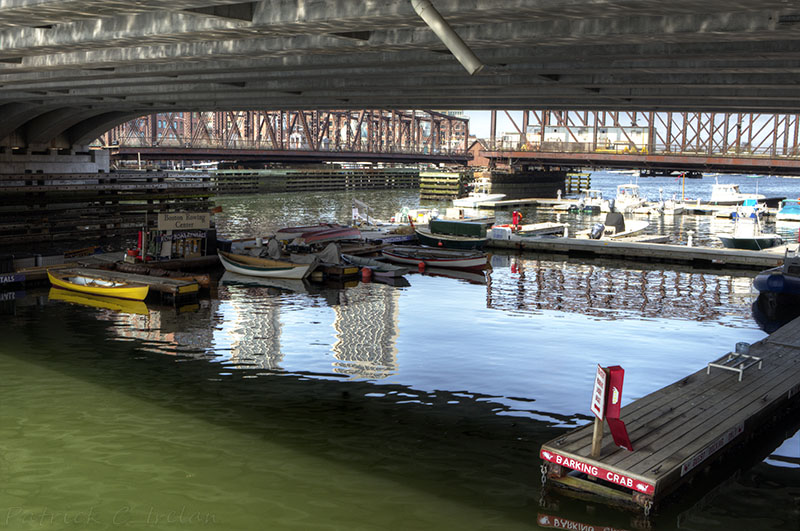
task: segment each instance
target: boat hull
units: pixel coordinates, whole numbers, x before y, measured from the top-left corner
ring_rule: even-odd
[[[488,263],[488,257],[485,253],[478,251],[473,252],[432,248],[414,247],[391,247],[382,251],[383,256],[392,261],[398,263],[412,265],[417,265],[421,262],[430,267],[465,269],[482,268]]]
[[[370,269],[375,276],[390,277],[399,277],[409,272],[409,268],[379,261],[374,259],[353,255],[343,254],[342,257],[345,261],[357,266]]]
[[[414,229],[421,244],[433,247],[443,247],[447,249],[456,249],[463,250],[482,249],[485,245],[487,240],[486,238],[455,236],[433,233],[418,228]]]
[[[149,291],[149,286],[145,285],[140,285],[120,283],[116,286],[108,286],[85,284],[83,282],[92,281],[96,281],[100,283],[108,282],[101,279],[95,279],[88,275],[72,275],[71,277],[55,274],[48,270],[48,277],[52,285],[60,288],[85,294],[99,296],[141,301],[145,299]]]
[[[750,237],[737,237],[721,235],[718,236],[724,247],[728,248],[750,250],[760,250],[775,247],[783,244],[783,239],[776,235],[772,236]]]
[[[226,270],[237,274],[265,278],[277,278],[301,280],[307,278],[319,262],[317,261],[307,264],[297,264],[290,262],[264,259],[242,255],[236,255],[222,251],[218,251],[221,263]]]

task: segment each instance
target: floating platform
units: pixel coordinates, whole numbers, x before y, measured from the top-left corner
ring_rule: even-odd
[[[646,511],[686,484],[701,471],[758,436],[761,430],[797,404],[800,393],[800,317],[763,340],[748,347],[747,352],[726,354],[690,376],[652,393],[622,408],[620,417],[626,424],[634,452],[616,447],[605,422],[603,445],[598,457],[591,458],[593,425],[582,427],[546,443],[541,447],[540,456],[545,462],[547,482],[565,493],[583,498],[592,497],[616,505],[644,507]]]
[[[575,256],[590,257],[609,257],[618,259],[681,264],[687,264],[698,267],[723,267],[762,270],[783,264],[786,246],[779,246],[771,249],[756,251],[702,247],[692,247],[651,242],[653,237],[643,236],[635,236],[631,239],[599,240],[557,237],[521,238],[508,240],[492,239],[487,241],[486,247],[549,253],[561,253]],[[637,237],[651,241],[637,241]]]

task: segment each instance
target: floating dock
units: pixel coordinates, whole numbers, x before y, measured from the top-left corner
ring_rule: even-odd
[[[704,469],[759,436],[759,431],[796,406],[800,388],[800,317],[764,339],[740,351],[726,354],[690,376],[652,393],[622,408],[620,418],[626,423],[634,451],[629,451],[615,446],[605,422],[603,444],[597,458],[591,457],[593,425],[582,427],[546,443],[541,447],[540,456],[545,462],[546,482],[575,497],[599,499],[614,505],[643,507],[646,513]]]
[[[585,257],[608,257],[617,259],[682,264],[687,264],[697,267],[721,267],[761,270],[782,265],[785,253],[786,245],[760,251],[687,246],[637,241],[637,237],[622,240],[602,239],[597,240],[576,238],[552,237],[513,238],[509,240],[489,239],[486,246],[492,248],[519,250],[548,253],[554,253]]]

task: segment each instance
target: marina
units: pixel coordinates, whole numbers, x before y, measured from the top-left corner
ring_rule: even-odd
[[[456,521],[468,528],[500,520],[506,528],[536,529],[539,510],[563,520],[583,521],[583,509],[560,502],[561,508],[539,505],[539,450],[543,444],[587,423],[591,379],[596,363],[624,365],[628,379],[622,400],[631,401],[686,377],[742,341],[755,344],[766,336],[752,316],[754,264],[742,269],[707,262],[704,266],[573,256],[568,252],[493,250],[487,259],[492,268],[465,271],[427,268],[421,273],[413,262],[399,287],[377,282],[341,281],[315,282],[228,276],[185,309],[147,302],[146,317],[140,308],[109,308],[55,296],[42,307],[35,283],[3,303],[25,327],[47,326],[58,347],[39,349],[42,359],[20,359],[5,349],[0,357],[4,368],[33,363],[69,377],[75,393],[86,395],[84,385],[114,386],[113,411],[123,411],[130,422],[105,432],[102,444],[158,436],[138,422],[170,422],[192,427],[208,422],[227,459],[244,467],[234,480],[222,480],[227,464],[201,463],[210,453],[182,438],[164,434],[165,458],[136,453],[134,461],[147,460],[154,471],[166,465],[163,459],[181,452],[180,462],[229,491],[223,505],[213,504],[216,521],[249,523],[238,488],[243,478],[263,496],[292,497],[291,503],[314,504],[305,493],[309,483],[285,477],[279,494],[264,471],[289,465],[295,477],[319,477],[329,499],[344,502],[356,491],[377,513],[397,514],[409,502],[428,511],[409,520],[423,527],[451,526]],[[275,195],[225,199],[216,229],[233,240],[319,220],[348,219],[349,194],[304,194],[302,208],[284,208],[295,197]],[[410,191],[367,194],[375,217],[388,217],[401,204],[422,208]],[[117,480],[103,480],[107,502],[98,506],[99,513],[110,519],[135,468],[123,466]],[[81,332],[89,323],[114,337],[98,365]],[[693,499],[681,500],[650,514],[656,525],[673,527],[673,511],[692,511]],[[599,511],[592,520],[619,528],[631,528],[628,514]],[[598,216],[562,215],[574,231],[589,228]],[[742,530],[781,510],[768,505],[742,520]],[[43,496],[51,504],[82,506],[80,494],[67,499],[53,490]],[[553,218],[552,210],[525,210],[526,225]],[[690,226],[698,241],[711,240],[711,225],[706,221]],[[183,413],[147,402],[147,396],[167,397],[170,404],[183,403]],[[175,478],[166,481],[194,493],[194,481]],[[389,482],[400,500],[377,499]],[[62,344],[84,353],[67,364]],[[389,429],[395,440],[387,454],[380,435]],[[6,431],[3,435],[15,456],[20,442]],[[15,323],[11,342],[29,342]],[[56,325],[65,310],[73,317],[69,328]],[[336,522],[358,524],[349,515],[337,512]],[[19,397],[34,405],[41,400],[28,391]],[[51,480],[53,485],[74,479],[67,473]],[[132,400],[139,411],[132,417],[124,403]],[[602,242],[569,238],[570,245]],[[138,507],[132,513],[145,519],[148,508]],[[143,491],[137,498],[162,506]],[[128,358],[127,346],[135,345],[137,358]],[[336,473],[336,487],[321,478]],[[201,505],[189,503],[187,509],[201,513]],[[311,519],[327,511],[312,508]],[[441,513],[442,502],[456,511]],[[91,423],[84,436],[94,437]],[[171,507],[180,498],[166,497]],[[26,386],[18,377],[10,384]],[[214,389],[213,403],[205,387]],[[326,218],[332,208],[342,212]]]

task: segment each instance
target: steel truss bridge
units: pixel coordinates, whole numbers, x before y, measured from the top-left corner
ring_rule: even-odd
[[[482,153],[494,163],[538,164],[546,166],[585,166],[641,169],[656,172],[683,171],[714,171],[734,173],[753,173],[783,175],[800,175],[800,115],[733,112],[675,112],[526,110],[516,115],[504,111],[514,130],[500,136],[497,131],[497,111],[492,112],[491,137]]]
[[[102,145],[109,147],[116,159],[137,158],[153,160],[220,160],[298,162],[330,161],[413,162],[431,162],[466,163],[469,137],[469,119],[434,111],[375,110],[277,111],[229,111],[150,114],[124,123],[105,133],[101,138]]]

